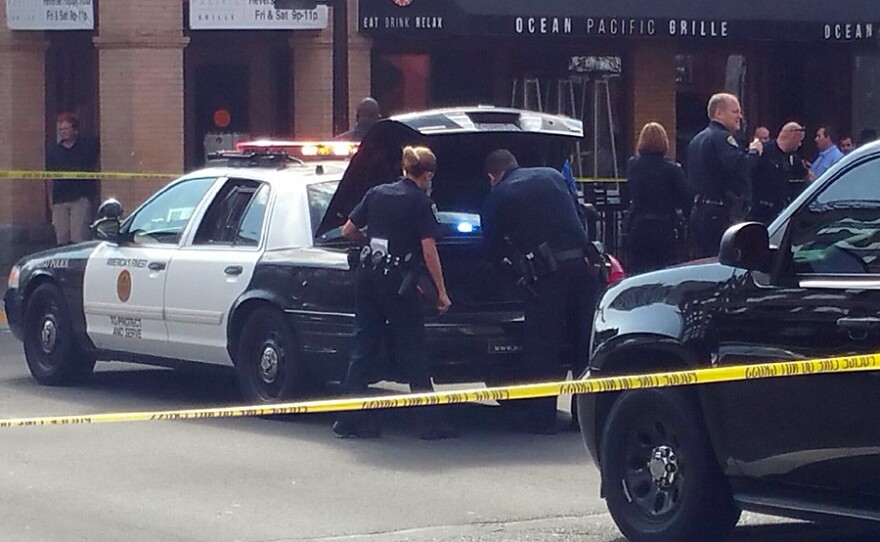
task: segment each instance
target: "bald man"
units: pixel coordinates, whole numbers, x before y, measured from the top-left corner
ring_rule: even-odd
[[[377,101],[369,96],[360,101],[356,109],[356,122],[354,128],[337,136],[335,139],[340,140],[360,142],[369,130],[381,117],[381,113],[379,105]]]
[[[752,170],[752,198],[748,219],[769,225],[781,211],[788,201],[790,181],[794,179],[805,179],[808,175],[808,171],[801,157],[797,154],[805,135],[805,128],[796,122],[788,122],[781,129],[775,140],[770,140],[764,145],[763,153]]]

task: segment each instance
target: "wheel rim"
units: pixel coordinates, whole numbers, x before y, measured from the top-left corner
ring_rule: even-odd
[[[624,457],[622,483],[627,498],[644,518],[654,521],[661,521],[677,511],[682,499],[685,479],[683,475],[679,439],[674,427],[662,419],[654,418],[645,421],[634,429],[627,438]]]
[[[44,317],[40,332],[39,344],[42,351],[45,355],[51,355],[55,350],[57,342],[57,326],[54,315],[49,314]]]
[[[270,385],[274,383],[278,375],[279,356],[278,352],[273,344],[264,345],[260,361],[259,375],[263,383],[267,385]]]
[[[255,369],[255,380],[261,397],[270,400],[278,398],[283,389],[285,349],[280,336],[275,332],[271,332],[260,344],[257,352],[259,357]]]

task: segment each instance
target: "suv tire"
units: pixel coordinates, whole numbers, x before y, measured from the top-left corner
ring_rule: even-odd
[[[734,503],[729,485],[718,467],[700,417],[691,402],[678,390],[638,390],[625,393],[616,401],[610,412],[602,434],[600,457],[603,487],[609,511],[620,530],[631,542],[669,542],[718,540],[728,534],[739,519],[740,511]]]

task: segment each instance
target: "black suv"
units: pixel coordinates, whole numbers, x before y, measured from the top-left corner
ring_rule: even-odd
[[[819,375],[578,397],[580,424],[587,449],[601,470],[603,495],[618,527],[631,541],[664,542],[718,539],[734,527],[743,509],[809,519],[829,518],[880,521],[880,373]],[[718,257],[627,279],[606,291],[597,308],[589,369],[583,378],[612,375],[817,358],[880,351],[880,144],[869,145],[844,158],[810,186],[767,228],[757,223],[736,224],[725,233]]]

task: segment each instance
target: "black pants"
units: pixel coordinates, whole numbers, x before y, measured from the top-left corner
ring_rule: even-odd
[[[634,216],[631,220],[626,240],[626,269],[629,274],[637,274],[663,268],[676,263],[678,259],[678,243],[675,230],[675,225],[671,216],[667,218]]]
[[[589,355],[589,341],[592,324],[592,317],[599,289],[598,279],[582,259],[561,262],[557,271],[540,279],[535,287],[535,295],[528,295],[525,300],[524,353],[525,382],[534,382],[559,379],[564,376],[560,354],[560,347],[563,342],[568,342],[573,346],[574,352],[570,364],[576,378],[586,367]],[[555,419],[557,397],[530,400],[530,424],[551,424]]]
[[[730,212],[727,206],[711,204],[696,204],[693,209],[690,219],[690,231],[691,237],[694,241],[695,253],[695,258],[704,258],[718,255],[721,238],[726,230],[731,224],[730,217]]]
[[[351,358],[343,387],[347,393],[359,393],[365,390],[372,380],[377,357],[385,337],[386,321],[390,331],[397,365],[403,372],[414,392],[430,391],[432,387],[428,362],[425,350],[424,316],[420,302],[415,296],[402,296],[397,293],[402,281],[402,271],[395,269],[386,274],[382,270],[357,269],[355,281],[356,311],[356,328]]]

